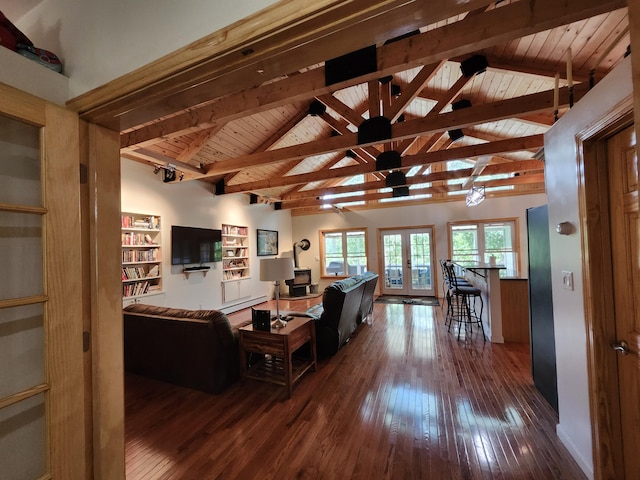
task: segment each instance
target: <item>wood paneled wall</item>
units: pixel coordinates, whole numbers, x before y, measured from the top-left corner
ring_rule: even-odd
[[[529,343],[530,339],[529,330],[529,304],[528,283],[528,279],[511,278],[513,279],[502,279],[500,283],[501,293],[501,299],[503,334],[505,342]]]

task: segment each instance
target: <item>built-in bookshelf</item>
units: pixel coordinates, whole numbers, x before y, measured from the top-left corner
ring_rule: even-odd
[[[250,271],[249,264],[248,227],[223,224],[222,231],[223,281],[229,281],[249,278]]]
[[[147,295],[162,293],[161,236],[161,222],[160,217],[154,215],[122,212],[121,217],[122,276],[123,300],[132,300]]]

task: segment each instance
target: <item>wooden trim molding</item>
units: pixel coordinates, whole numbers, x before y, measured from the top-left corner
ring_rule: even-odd
[[[615,338],[615,326],[611,320],[611,314],[614,310],[613,301],[613,282],[610,257],[611,247],[609,215],[609,194],[605,138],[633,121],[632,102],[630,98],[612,108],[609,114],[582,132],[578,137],[578,176],[579,208],[580,212],[583,249],[589,255],[583,255],[584,304],[587,339],[587,351],[594,471],[594,479],[617,478],[623,463],[620,424],[616,358],[611,355],[608,339]]]

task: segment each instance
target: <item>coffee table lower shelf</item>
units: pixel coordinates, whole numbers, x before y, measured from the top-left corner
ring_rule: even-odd
[[[254,364],[249,366],[245,374],[245,378],[260,380],[278,385],[287,386],[287,380],[285,374],[285,363],[283,358],[267,355],[265,358],[258,361]],[[295,384],[307,371],[315,366],[315,362],[311,359],[299,359],[294,357],[292,360],[292,374],[291,383]]]
[[[317,361],[314,320],[307,317],[294,317],[284,328],[278,329],[273,328],[269,331],[254,330],[251,325],[240,328],[239,350],[242,379],[250,378],[287,387],[289,398],[292,393],[293,386],[308,370],[317,370]],[[293,355],[305,345],[309,345],[309,353],[305,355]],[[254,355],[248,354],[256,354],[260,356],[255,362],[251,360]]]

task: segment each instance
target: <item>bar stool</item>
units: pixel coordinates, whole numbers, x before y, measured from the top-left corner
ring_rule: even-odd
[[[459,340],[462,326],[469,327],[470,334],[473,334],[473,325],[477,324],[482,332],[484,341],[487,341],[482,322],[483,302],[480,289],[474,287],[467,283],[466,286],[459,281],[459,277],[455,275],[454,265],[450,262],[446,262],[444,265],[450,287],[448,292],[449,298],[448,314],[447,319],[448,331],[450,331],[451,326],[455,321],[458,325],[458,332],[457,337]],[[479,313],[476,306],[478,300],[480,304]]]
[[[441,268],[442,272],[443,284],[443,296],[446,300],[447,304],[447,313],[445,317],[445,325],[449,325],[449,323],[453,314],[450,291],[452,287],[451,282],[449,278],[449,273],[447,269],[447,264],[452,262],[450,259],[440,259],[439,261]],[[472,286],[465,278],[460,276],[456,276],[456,284],[459,286],[466,286],[470,287]],[[444,302],[442,307],[444,310]]]

